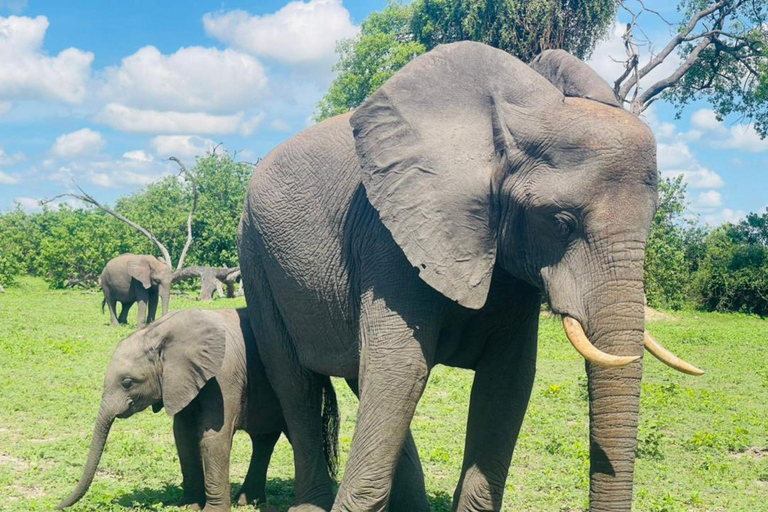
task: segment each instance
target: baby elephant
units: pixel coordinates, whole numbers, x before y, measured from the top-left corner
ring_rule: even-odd
[[[264,503],[267,469],[274,446],[286,427],[278,400],[269,384],[253,338],[246,310],[205,310],[191,309],[171,314],[125,339],[117,346],[106,373],[104,391],[84,472],[75,490],[58,505],[59,509],[71,506],[85,494],[93,479],[114,418],[126,418],[151,406],[156,413],[164,406],[168,414],[174,417],[174,434],[183,477],[183,497],[180,504],[207,511],[230,511],[229,461],[234,430],[244,429],[252,439],[253,451],[247,475],[237,497],[237,504]],[[338,414],[334,390],[328,378],[324,391],[323,426],[328,435],[324,442],[328,471],[335,473],[337,448]]]

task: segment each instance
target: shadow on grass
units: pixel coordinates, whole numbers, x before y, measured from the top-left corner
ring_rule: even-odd
[[[154,488],[144,487],[122,495],[115,502],[123,507],[130,508],[138,506],[149,508],[156,506],[175,506],[181,498],[183,493],[181,485],[167,484],[161,488]],[[281,512],[288,509],[293,499],[294,479],[270,478],[266,489],[269,502]],[[233,502],[236,494],[240,489],[241,482],[231,482],[231,491]]]
[[[178,485],[168,484],[158,489],[145,487],[120,496],[115,502],[123,507],[130,508],[138,506],[145,508],[152,508],[158,506],[175,506],[182,497],[182,488]],[[269,504],[279,512],[286,512],[293,502],[294,479],[270,478],[267,484],[267,493]],[[428,494],[428,500],[432,512],[451,512],[451,497],[447,492],[439,491]],[[240,487],[240,482],[232,482],[231,487],[233,500]]]

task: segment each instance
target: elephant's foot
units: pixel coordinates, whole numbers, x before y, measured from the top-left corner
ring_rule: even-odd
[[[263,495],[259,496],[257,495],[252,498],[253,494],[246,492],[248,491],[241,490],[237,495],[235,500],[236,506],[242,506],[253,505],[258,507],[261,506],[263,511],[266,501],[266,497]]]
[[[176,506],[181,507],[186,507],[187,510],[198,512],[202,510],[205,504],[204,498],[199,498],[184,496],[176,503]]]
[[[329,512],[325,509],[311,504],[303,504],[288,508],[288,512]]]
[[[218,505],[206,504],[206,505],[202,510],[202,512],[230,512],[231,507],[227,503],[227,505],[220,504]]]

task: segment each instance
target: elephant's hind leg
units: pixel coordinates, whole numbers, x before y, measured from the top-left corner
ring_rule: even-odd
[[[104,294],[105,298],[104,299],[109,311],[110,315],[110,319],[111,325],[115,326],[119,324],[119,321],[116,312],[116,306],[117,302],[105,288]]]
[[[133,304],[130,300],[125,302],[121,302],[121,310],[120,315],[118,321],[121,324],[127,324],[127,320],[129,312]],[[116,309],[116,304],[115,307]]]
[[[237,505],[242,506],[253,504],[264,505],[267,501],[265,488],[269,463],[275,446],[280,437],[280,432],[260,435],[249,433],[252,441],[253,450],[248,471],[243,484],[237,495],[236,501]]]
[[[327,469],[323,449],[323,430],[321,414],[322,405],[323,377],[301,366],[292,341],[273,298],[270,286],[259,263],[248,262],[248,256],[241,258],[241,265],[251,267],[251,272],[243,275],[246,280],[244,284],[249,316],[261,358],[270,382],[281,405],[294,452],[295,482],[294,488],[296,505],[290,511],[306,511],[329,510],[333,502],[333,484]]]

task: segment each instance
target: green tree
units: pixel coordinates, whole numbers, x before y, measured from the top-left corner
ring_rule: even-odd
[[[652,223],[645,255],[645,289],[649,305],[656,307],[679,309],[687,302],[687,293],[691,277],[692,267],[696,258],[700,258],[702,229],[684,218],[686,203],[686,188],[681,175],[675,178],[659,179],[659,206]]]
[[[761,215],[753,213],[738,224],[726,224],[714,230],[706,240],[706,253],[695,276],[694,288],[699,306],[711,311],[737,311],[768,316],[768,210]]]
[[[193,225],[193,245],[190,252],[190,261],[197,264],[218,267],[223,266],[234,267],[238,266],[236,237],[246,191],[253,169],[252,165],[234,161],[228,153],[217,154],[213,153],[198,159],[192,172],[196,180],[200,197]]]
[[[382,12],[374,12],[362,23],[360,34],[355,38],[340,41],[337,45],[339,60],[333,69],[339,73],[318,105],[314,116],[317,121],[350,111],[360,105],[369,95],[380,87],[389,77],[415,57],[425,52],[427,48],[422,44],[411,39],[410,30],[414,6],[418,1],[408,5],[402,5],[391,1]]]
[[[481,41],[509,52],[525,61],[530,61],[537,53],[550,48],[563,48],[581,57],[587,57],[597,43],[606,33],[615,16],[617,5],[615,0],[417,0],[405,5],[391,1],[382,12],[373,12],[362,24],[360,34],[355,38],[342,41],[337,46],[339,61],[333,69],[339,73],[318,105],[314,117],[318,121],[356,108],[394,73],[415,57],[440,44],[463,40]]]

